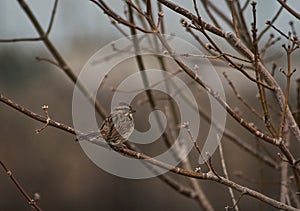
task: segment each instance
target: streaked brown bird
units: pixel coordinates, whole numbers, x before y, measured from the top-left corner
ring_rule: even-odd
[[[115,107],[111,113],[106,117],[102,124],[102,125],[99,130],[85,135],[78,136],[78,140],[85,140],[92,141],[97,139],[101,136],[109,145],[113,145],[114,146],[119,145],[128,140],[129,136],[130,136],[134,129],[134,121],[133,114],[136,110],[133,110],[131,106],[125,103],[120,103],[119,106]]]

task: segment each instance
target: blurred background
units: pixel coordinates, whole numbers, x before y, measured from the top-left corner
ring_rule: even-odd
[[[0,158],[12,171],[29,194],[39,193],[41,197],[39,204],[44,210],[178,210],[200,210],[196,202],[177,193],[157,178],[138,180],[133,180],[116,177],[98,168],[85,154],[79,144],[74,141],[74,136],[50,126],[37,135],[34,130],[43,127],[42,123],[33,120],[0,102]],[[53,58],[40,40],[35,42],[7,43],[0,43],[0,93],[16,102],[37,113],[44,115],[42,105],[48,105],[50,117],[57,121],[72,126],[72,97],[74,85],[60,69],[48,63],[36,60],[37,57]],[[122,37],[106,16],[91,2],[83,0],[65,0],[59,2],[57,12],[50,35],[50,39],[68,63],[78,74],[89,58],[98,50],[105,45]],[[261,164],[251,156],[242,151],[235,145],[225,139],[226,146],[224,148],[229,169],[233,180],[249,187],[260,190],[261,186],[256,182],[262,175],[266,178],[278,178],[280,174],[267,166],[263,166],[264,171],[257,171],[257,166]],[[38,36],[30,21],[16,1],[4,0],[0,2],[0,39],[23,38]],[[2,169],[0,169],[0,210],[32,210]],[[209,181],[199,181],[205,192],[216,210],[224,210],[224,206],[232,205],[226,187]],[[49,22],[54,1],[27,0],[27,2],[45,30]],[[272,18],[279,5],[274,0],[258,1],[258,30],[264,28],[266,20]],[[168,33],[172,33],[192,43],[196,43],[179,24],[180,17],[166,9],[165,18]],[[241,199],[240,206],[246,210],[276,210],[249,197]],[[272,47],[271,56],[275,56],[279,66],[285,67],[285,56],[281,47],[283,41]],[[279,189],[278,184],[268,180],[264,185],[262,191],[271,197],[278,198]],[[290,30],[288,22],[294,18],[284,10],[276,24],[283,32]],[[243,96],[247,99],[255,99],[256,90],[250,90],[248,85],[244,86],[243,80],[238,80],[236,85]],[[112,0],[108,2],[116,11],[123,13],[123,1]],[[296,92],[296,84],[292,83],[291,106],[295,106]],[[237,171],[252,177],[249,181],[237,177],[232,173]],[[233,105],[240,105],[228,88],[228,98]],[[243,129],[237,132],[246,140],[253,137]],[[193,11],[193,5],[189,3],[184,3],[178,0],[177,3]],[[214,164],[218,170],[220,165],[218,155],[215,155]],[[233,127],[240,127],[229,118],[227,123]],[[294,2],[288,2],[295,7],[295,11],[300,11],[299,5]],[[284,87],[284,77],[278,74],[278,79]],[[142,121],[143,112],[139,111],[138,118]],[[299,21],[294,25],[300,33]],[[225,7],[223,1],[219,5],[221,9]],[[297,60],[299,52],[292,57]],[[299,63],[294,63],[294,67],[299,67]],[[297,72],[294,77],[299,77]],[[109,103],[104,107],[109,108]],[[271,67],[271,61],[267,66]],[[208,18],[204,15],[203,19]]]

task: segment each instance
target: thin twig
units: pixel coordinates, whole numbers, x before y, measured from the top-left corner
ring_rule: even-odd
[[[251,38],[250,34],[248,30],[248,23],[247,25],[244,13],[245,6],[247,6],[247,2],[246,1],[244,7],[242,7],[239,0],[236,1],[237,5],[238,14],[239,26],[239,30],[241,37],[245,42],[248,47],[251,46]]]
[[[259,57],[258,41],[259,41],[257,37],[256,18],[256,3],[254,2],[251,3],[252,7],[253,18],[252,29],[252,39],[254,56],[255,56],[254,64],[256,76],[256,81],[261,81],[261,75],[259,71],[259,67],[258,64],[260,56]],[[273,137],[277,137],[276,131],[273,126],[271,122],[268,106],[267,100],[265,92],[264,87],[262,87],[260,83],[257,83],[258,90],[259,92],[259,96],[262,108],[263,108],[264,115],[264,119],[265,125]]]
[[[246,1],[241,9],[242,9],[243,12],[247,7],[249,4],[251,0],[246,0]]]
[[[186,129],[191,140],[192,141],[195,148],[203,161],[207,167],[209,171],[212,171],[212,167],[209,163],[206,158],[205,159],[198,144],[197,143],[197,142],[192,135],[189,127],[189,122],[184,122],[181,126],[181,127]]]
[[[236,207],[239,202],[245,194],[243,193],[242,192],[236,201],[236,203],[235,203],[231,206],[226,206],[225,209],[227,211]]]
[[[281,0],[277,0],[277,2],[278,2],[291,14],[298,19],[300,19],[300,14],[298,13],[289,6],[286,2],[286,1]]]
[[[205,0],[201,0],[203,6],[207,14],[212,21],[214,25],[218,27],[218,28],[222,28],[221,27],[214,15],[211,12],[209,6],[212,7],[213,10],[221,17],[223,17],[222,20],[228,21],[228,25],[230,25],[230,22],[226,16],[222,13],[220,12],[222,11],[216,11],[217,8],[213,5],[211,1]]]
[[[240,37],[238,28],[237,17],[235,7],[233,1],[234,0],[229,0],[230,8],[231,9],[232,23],[234,30],[236,34],[236,36],[239,40]]]
[[[8,176],[12,181],[15,185],[19,191],[27,201],[29,205],[33,208],[38,211],[42,211],[42,210],[38,205],[34,199],[30,197],[30,196],[25,190],[23,187],[13,175],[12,171],[8,169],[8,168],[4,163],[4,162],[0,160],[0,165],[4,170]]]
[[[48,26],[48,30],[47,28],[45,36],[48,36],[49,35],[53,25],[56,12],[58,3],[58,0],[55,0],[51,15],[50,21]]]
[[[277,20],[281,13],[283,9],[283,7],[280,7],[279,9],[274,16],[270,21],[272,24],[275,23],[276,19]],[[271,25],[267,25],[260,33],[258,36],[258,41],[261,40],[261,39],[266,32],[270,29]]]
[[[222,168],[226,179],[229,179],[229,175],[228,174],[226,165],[223,151],[222,143],[220,141],[219,143],[219,150],[221,162]],[[239,209],[237,205],[237,200],[235,198],[233,191],[231,187],[227,188],[229,189],[229,193],[231,197],[232,202],[234,206],[234,209],[237,211],[239,211]],[[217,137],[219,140],[220,136],[219,138],[217,134]]]
[[[287,109],[288,105],[289,96],[291,83],[291,77],[295,71],[296,70],[292,71],[291,62],[291,54],[300,46],[295,46],[294,42],[292,42],[290,41],[287,47],[284,44],[283,47],[285,49],[287,56],[287,73],[283,72],[285,74],[287,82],[286,86],[285,95],[285,102],[284,104],[282,113],[281,118],[279,132],[279,137],[282,137],[283,133],[283,130],[285,126]]]
[[[106,5],[104,1],[100,0],[89,0],[92,2],[96,4],[102,10],[108,15],[112,18],[116,20],[117,22],[125,25],[131,28],[134,28],[142,32],[147,33],[153,33],[153,31],[150,31],[142,28],[138,26],[131,23],[132,22],[127,21],[115,13]]]
[[[282,38],[278,37],[274,39],[274,35],[272,34],[271,33],[269,38],[265,44],[261,49],[260,52],[261,58],[264,58],[265,56],[266,51],[272,46],[276,44],[279,40],[282,40],[280,39]]]
[[[300,43],[298,39],[296,38],[292,38],[288,35],[287,35],[278,28],[269,20],[265,22],[267,23],[265,24],[269,25],[282,36],[288,40],[289,41],[291,41],[299,46],[300,46]]]
[[[294,23],[293,21],[290,21],[289,24],[290,25],[293,36],[294,37],[298,37],[297,32],[295,28]]]
[[[263,120],[263,118],[253,106],[249,105],[249,104],[241,95],[238,91],[234,84],[230,79],[226,73],[227,72],[223,72],[223,74],[229,85],[233,91],[238,100],[240,100],[246,107],[247,108],[255,115],[260,119]]]
[[[111,23],[122,35],[126,38],[128,38],[129,35],[121,28],[115,20],[111,19]]]
[[[209,41],[212,45],[215,50],[221,55],[222,55],[225,60],[233,67],[238,70],[244,75],[251,81],[257,83],[258,83],[264,87],[270,89],[270,90],[274,90],[274,87],[268,85],[260,81],[258,81],[254,78],[247,72],[243,69],[243,65],[239,66],[228,57],[221,49],[205,31],[205,25],[198,25],[198,23],[203,24],[206,23],[202,21],[200,15],[198,19],[198,22],[195,26],[195,29],[199,30]],[[241,42],[240,41],[240,40],[236,38],[237,39],[237,43],[234,45],[236,45]],[[194,25],[196,23],[195,21]]]
[[[49,117],[48,106],[47,105],[43,105],[42,108],[44,110],[46,117],[46,122],[43,127],[40,128],[36,130],[37,135],[39,133],[46,128],[49,124],[51,120],[50,115]]]
[[[288,167],[289,167],[287,162],[281,161],[281,170],[280,191],[280,201],[283,203],[287,203],[287,199],[289,186],[289,176]],[[285,124],[283,134],[285,140],[287,140],[285,144],[288,149],[290,147],[289,134],[288,128]]]
[[[44,58],[36,56],[37,57],[35,57],[37,61],[44,61],[49,63],[53,65],[59,67],[57,68],[62,68],[59,64],[52,60],[47,58]]]

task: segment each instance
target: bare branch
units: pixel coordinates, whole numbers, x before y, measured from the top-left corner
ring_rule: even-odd
[[[281,4],[288,12],[298,19],[300,19],[300,14],[298,13],[289,6],[288,5],[286,2],[286,1],[281,0],[277,0],[277,2]]]
[[[38,211],[42,211],[42,209],[37,205],[36,200],[35,200],[32,198],[30,196],[25,190],[21,184],[18,181],[13,174],[11,170],[10,171],[6,165],[5,165],[3,161],[0,160],[0,165],[15,185],[19,191],[27,201],[29,205],[33,208]]]

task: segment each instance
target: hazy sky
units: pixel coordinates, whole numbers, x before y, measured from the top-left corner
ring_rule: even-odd
[[[61,0],[58,7],[57,14],[51,34],[51,39],[56,42],[60,42],[64,43],[66,39],[93,34],[101,36],[116,38],[121,36],[109,23],[107,17],[92,3],[87,0]],[[25,37],[35,37],[36,33],[28,19],[16,1],[8,0],[1,0],[0,3],[0,38]],[[54,0],[27,0],[26,2],[28,3],[45,29],[47,27],[50,17]],[[258,1],[257,12],[259,26],[263,27],[266,20],[272,18],[272,16],[279,6],[277,2],[273,0],[265,0],[263,1]],[[165,17],[167,21],[169,17],[169,23],[167,27],[169,31],[175,33],[180,36],[183,30],[178,30],[178,24],[180,17],[178,16],[175,18],[170,16],[170,11],[166,9],[165,12]],[[289,30],[288,23],[291,18],[289,14],[285,10],[282,14],[281,19],[275,24],[284,30]],[[109,0],[109,5],[119,11],[123,10],[122,5],[120,0]],[[177,2],[193,11],[192,1],[183,1],[177,0]],[[218,0],[218,6],[225,11],[229,11],[223,1]],[[296,1],[287,1],[300,11],[300,5],[296,6]],[[249,13],[249,18],[251,18],[251,13]],[[202,17],[206,20],[206,16]]]

